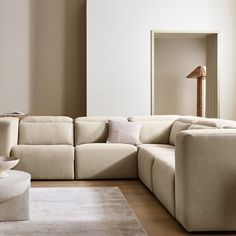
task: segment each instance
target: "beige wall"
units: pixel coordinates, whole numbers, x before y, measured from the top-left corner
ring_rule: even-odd
[[[29,71],[30,68],[29,61],[29,0],[1,0],[0,3],[0,112],[6,112],[18,110],[25,112],[30,112]]]
[[[151,114],[151,57],[150,53],[151,45],[150,35],[151,30],[162,31],[197,32],[201,31],[208,32],[219,32],[219,39],[218,43],[219,47],[219,75],[220,85],[219,89],[220,105],[220,117],[228,119],[236,119],[236,81],[235,76],[236,54],[236,0],[230,0],[147,0],[149,1],[141,0],[87,0],[87,110],[89,115],[96,115],[105,114],[112,115],[119,114],[125,116],[139,114]]]
[[[0,0],[0,24],[1,28],[0,45],[0,63],[2,67],[0,71],[0,112],[18,110],[35,115],[66,115],[74,117],[85,115],[86,111],[86,84],[85,63],[86,59],[85,52],[86,39],[85,32],[85,22],[86,0]],[[12,94],[10,100],[8,93]]]
[[[206,65],[206,39],[174,39],[156,38],[155,41],[154,75],[155,105],[155,114],[167,114],[190,115],[196,115],[196,110],[197,96],[196,91],[197,85],[197,81],[193,79],[186,79],[186,76],[199,65]]]
[[[121,115],[150,114],[150,30],[192,30],[219,31],[220,56],[219,60],[220,82],[220,117],[225,118],[236,118],[235,100],[236,96],[235,64],[236,60],[236,30],[235,26],[236,18],[236,0],[219,1],[211,0],[189,1],[185,0],[177,1],[150,0],[149,2],[120,0],[115,1],[105,0],[87,0],[88,26],[87,32],[88,66],[88,106],[89,114],[116,114]],[[86,8],[86,0],[0,0],[0,112],[19,110],[27,113],[45,115],[68,115],[73,117],[84,115],[86,111],[86,74],[85,70],[86,56],[85,52],[86,42],[86,22],[85,18]],[[191,9],[195,8],[200,12],[198,16],[193,18]],[[111,59],[111,53],[116,56]],[[129,95],[132,89],[132,96]]]

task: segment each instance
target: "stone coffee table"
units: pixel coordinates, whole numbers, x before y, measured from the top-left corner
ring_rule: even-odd
[[[11,221],[28,220],[29,218],[29,198],[30,182],[31,178],[30,174],[29,174],[25,172],[13,170],[6,171],[6,172],[9,176],[4,178],[0,178],[0,221]]]

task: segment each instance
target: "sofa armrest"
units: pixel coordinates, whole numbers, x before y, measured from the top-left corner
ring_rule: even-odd
[[[18,118],[10,117],[3,117],[5,118],[0,118],[0,156],[8,156],[10,155],[10,151],[13,146],[17,145],[18,139],[18,126],[19,120]]]
[[[188,231],[223,231],[236,230],[236,129],[228,130],[194,130],[184,131],[177,134],[176,143],[176,152],[175,156],[176,162],[175,186],[176,208],[176,218],[184,227]]]

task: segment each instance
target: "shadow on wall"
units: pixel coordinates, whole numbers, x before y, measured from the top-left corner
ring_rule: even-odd
[[[86,0],[32,0],[30,2],[30,72],[31,108],[31,115],[64,115],[74,117],[82,116],[86,114]]]

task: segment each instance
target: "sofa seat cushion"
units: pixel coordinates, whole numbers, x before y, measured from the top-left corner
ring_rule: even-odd
[[[74,147],[69,145],[19,145],[12,148],[10,156],[21,159],[15,169],[25,171],[31,174],[32,178],[36,180],[39,179],[43,179],[47,180],[54,179],[74,179]]]
[[[108,179],[131,178],[137,178],[137,147],[133,145],[127,144],[118,144],[96,143],[91,144],[84,144],[76,146],[75,151],[75,159],[76,179]]]
[[[144,184],[153,192],[152,170],[155,159],[161,155],[162,156],[167,156],[174,153],[174,148],[172,145],[162,144],[143,144],[138,146],[139,149],[138,154],[138,173],[139,177]]]
[[[155,160],[153,164],[152,173],[153,190],[154,194],[159,200],[174,217],[175,215],[175,152],[174,148],[170,148],[167,150],[159,150],[159,151],[155,153]]]

